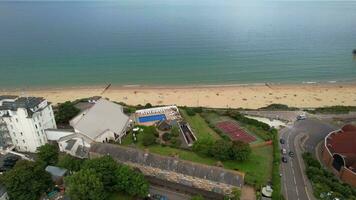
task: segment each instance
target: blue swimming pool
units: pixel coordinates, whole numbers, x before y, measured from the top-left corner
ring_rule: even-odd
[[[159,114],[161,115],[155,115],[140,117],[138,119],[140,123],[144,123],[148,122],[159,121],[166,120],[166,116],[163,114]]]

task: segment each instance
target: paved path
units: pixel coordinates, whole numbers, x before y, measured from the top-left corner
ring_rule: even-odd
[[[287,200],[313,200],[315,199],[312,194],[312,190],[309,181],[304,173],[304,164],[301,156],[302,152],[301,148],[314,154],[315,154],[315,148],[320,141],[331,131],[336,129],[336,127],[333,127],[319,120],[315,119],[307,119],[305,120],[293,122],[295,123],[290,126],[285,128],[280,131],[282,137],[286,142],[280,146],[288,151],[293,151],[296,157],[292,158],[287,155],[288,163],[281,163],[282,183],[282,189],[283,193]],[[301,138],[304,138],[304,142],[300,144]]]

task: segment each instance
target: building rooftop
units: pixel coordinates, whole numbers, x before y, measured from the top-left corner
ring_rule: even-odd
[[[96,102],[94,106],[84,113],[80,113],[78,119],[78,116],[71,120],[70,124],[72,125],[74,129],[87,136],[94,139],[102,134],[107,131],[111,131],[118,134],[122,132],[129,120],[128,116],[124,114],[122,106],[109,101],[104,99],[101,99]]]
[[[137,149],[124,147],[118,145],[108,144],[96,143],[91,145],[90,152],[105,155],[109,154],[116,160],[120,162],[129,162],[145,166],[149,166],[154,168],[158,168],[162,170],[174,172],[190,176],[208,180],[220,183],[231,185],[238,187],[242,187],[244,177],[243,173],[231,170],[227,170],[219,167],[205,165],[192,162],[188,161],[181,160],[173,157],[162,156],[155,154],[145,152]]]
[[[9,96],[1,96],[0,97],[0,101],[1,99],[3,100],[1,104],[0,105],[0,110],[9,110],[16,111],[18,108],[33,109],[37,106],[42,102],[45,100],[41,97],[23,97],[10,96],[11,97],[12,97],[10,101],[10,99]]]
[[[350,169],[356,173],[356,127],[352,125],[345,125],[340,131],[330,134],[326,141],[327,142],[327,146],[329,150],[332,154],[338,154],[342,156],[344,158],[346,167]]]
[[[53,176],[58,177],[62,177],[66,174],[67,170],[65,169],[54,166],[49,165],[44,169]]]

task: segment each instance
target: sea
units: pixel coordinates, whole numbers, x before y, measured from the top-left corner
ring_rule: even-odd
[[[300,1],[234,0],[155,0],[65,1],[6,1],[0,0],[0,89],[9,88],[87,86],[112,84],[119,85],[152,85],[156,86],[175,85],[204,85],[278,83],[284,84],[352,82],[356,81],[356,58],[352,53],[356,46],[356,1]]]

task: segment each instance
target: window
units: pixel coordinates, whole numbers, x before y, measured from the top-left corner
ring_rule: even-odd
[[[38,129],[37,123],[36,125],[35,123],[35,128]]]
[[[21,136],[23,136],[23,134],[24,133],[20,132]]]
[[[10,125],[10,128],[13,129],[13,125]]]
[[[39,121],[39,127],[41,127],[41,123]]]
[[[16,117],[16,122],[18,122],[18,119]]]
[[[39,132],[37,130],[37,134],[39,137]]]
[[[23,140],[23,143],[25,143],[25,140]]]
[[[16,138],[16,144],[18,144],[18,140]]]
[[[14,137],[16,137],[16,133],[14,131],[13,133]]]

